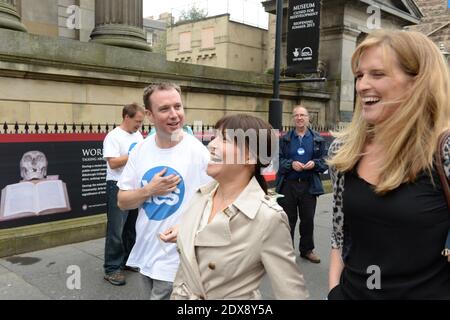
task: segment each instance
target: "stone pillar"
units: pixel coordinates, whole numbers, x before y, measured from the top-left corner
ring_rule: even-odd
[[[17,10],[16,4],[16,0],[0,0],[0,28],[11,29],[13,30],[26,32],[27,31],[25,27],[21,22],[21,18]]]
[[[143,26],[143,0],[95,0],[95,27],[91,34],[91,41],[109,45],[152,51],[146,41],[146,35]]]

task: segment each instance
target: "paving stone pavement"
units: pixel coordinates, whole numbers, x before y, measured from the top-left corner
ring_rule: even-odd
[[[30,300],[134,300],[146,299],[140,287],[140,275],[126,270],[127,283],[125,286],[112,286],[103,279],[103,264],[104,238],[72,244],[0,259],[0,300]],[[304,275],[307,287],[310,292],[310,299],[323,300],[327,292],[327,282],[330,245],[331,219],[331,193],[319,197],[316,211],[315,226],[315,236],[316,252],[321,256],[321,264],[314,264],[299,257],[298,248],[298,227],[296,234],[295,244],[299,268]],[[266,277],[261,286],[261,291],[264,299],[274,299],[269,281]],[[81,276],[79,284],[75,279],[74,275],[78,272]]]

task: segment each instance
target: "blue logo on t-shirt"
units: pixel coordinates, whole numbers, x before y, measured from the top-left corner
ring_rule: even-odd
[[[160,221],[165,219],[169,217],[177,211],[183,201],[185,193],[185,185],[183,180],[180,174],[175,170],[169,167],[160,166],[151,169],[145,173],[141,180],[141,186],[148,184],[154,176],[165,168],[167,168],[167,171],[164,176],[168,176],[174,174],[181,177],[181,182],[177,186],[176,190],[168,194],[160,196],[153,196],[143,203],[143,208],[149,220],[153,220]]]
[[[129,155],[131,151],[137,144],[137,142],[135,142],[131,144],[128,151],[128,153]]]

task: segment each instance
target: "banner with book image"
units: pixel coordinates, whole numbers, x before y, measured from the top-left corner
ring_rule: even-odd
[[[0,188],[1,192],[0,213],[0,229],[16,227],[52,221],[82,217],[106,212],[106,163],[102,157],[103,140],[106,134],[89,134],[78,133],[74,134],[8,134],[0,135]]]

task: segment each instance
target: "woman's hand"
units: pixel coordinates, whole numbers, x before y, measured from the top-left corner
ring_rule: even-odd
[[[178,231],[178,226],[176,225],[159,234],[160,239],[165,242],[176,243],[177,239]]]

